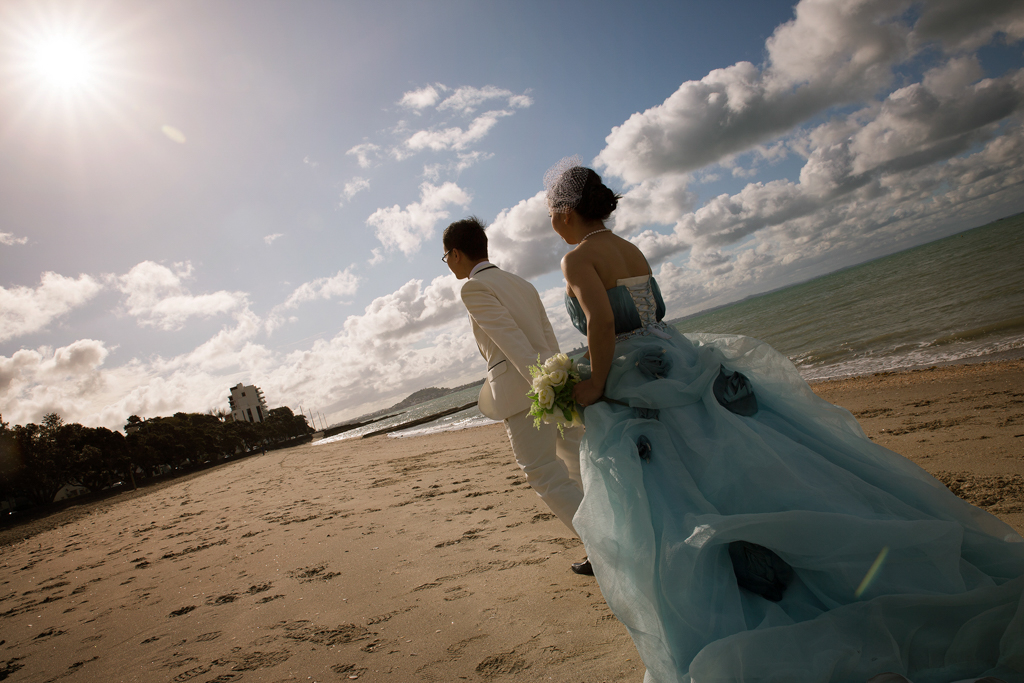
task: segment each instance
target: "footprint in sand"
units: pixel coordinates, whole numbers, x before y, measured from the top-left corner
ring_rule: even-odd
[[[212,669],[212,665],[202,665],[183,672],[175,676],[172,680],[175,683],[183,683],[208,672]]]
[[[66,632],[62,630],[58,630],[52,627],[51,628],[35,636],[32,640],[37,640],[49,638],[65,634]]]
[[[316,581],[326,581],[341,575],[340,572],[328,572],[326,563],[312,566],[288,572],[289,576],[296,579],[301,583],[306,583]]]
[[[474,595],[472,592],[465,590],[465,586],[460,585],[444,590],[445,595],[443,598],[444,601],[453,601]]]
[[[412,606],[408,606],[404,608],[392,611],[385,614],[372,617],[367,620],[367,625],[373,625],[386,622],[395,616],[408,612],[418,607],[414,605]]]
[[[477,665],[476,671],[484,677],[490,677],[505,674],[511,674],[529,668],[527,661],[513,650],[509,652],[501,653],[487,657]]]
[[[284,629],[284,637],[301,642],[309,642],[324,646],[332,647],[336,645],[366,640],[378,634],[362,626],[351,623],[341,624],[333,629],[316,625],[306,619],[296,621],[283,621],[271,627],[271,630]]]
[[[17,664],[18,659],[23,659],[26,657],[15,657],[4,661],[0,661],[0,681],[15,674],[18,670],[24,668],[25,664]]]
[[[479,634],[450,645],[446,649],[446,655],[441,661],[452,662],[457,660],[462,657],[464,649],[470,644],[475,641],[488,637],[488,634]]]
[[[367,672],[368,668],[358,668],[352,664],[338,664],[331,667],[332,672],[349,679],[357,679]]]
[[[463,535],[459,538],[442,542],[435,545],[434,548],[441,548],[461,543],[467,541],[479,538],[483,535],[486,530],[482,529],[469,529],[463,533]]]

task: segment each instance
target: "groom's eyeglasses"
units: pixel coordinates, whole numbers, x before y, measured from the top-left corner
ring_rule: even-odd
[[[445,253],[442,257],[442,262],[447,263],[448,258],[452,251],[454,251],[454,247],[453,249],[450,249],[447,251]]]

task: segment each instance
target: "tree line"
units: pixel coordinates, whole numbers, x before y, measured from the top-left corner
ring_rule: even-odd
[[[56,412],[45,415],[40,424],[17,425],[12,428],[0,418],[0,500],[19,506],[49,504],[65,485],[81,486],[93,492],[120,485],[135,487],[139,481],[180,470],[198,468],[210,463],[274,446],[310,435],[314,431],[303,416],[293,414],[289,407],[273,408],[263,423],[227,422],[218,414],[176,413],[170,417],[160,417],[143,420],[137,416],[128,417],[126,435],[102,427],[92,428],[76,423],[66,423]]]

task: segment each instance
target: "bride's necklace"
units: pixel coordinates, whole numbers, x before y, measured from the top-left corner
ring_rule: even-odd
[[[606,228],[602,228],[591,232],[581,238],[579,243],[581,243],[590,237],[601,232],[608,231],[611,229]]]

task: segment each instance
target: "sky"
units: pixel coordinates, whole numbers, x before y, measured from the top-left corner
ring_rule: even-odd
[[[10,424],[38,423],[50,411],[84,425],[122,428],[127,418],[226,409],[231,385],[260,385],[270,406],[317,411],[330,423],[393,404],[418,388],[475,382],[484,372],[454,277],[442,262],[441,232],[449,223],[472,214],[488,223],[491,261],[535,283],[564,350],[584,342],[565,315],[559,260],[569,248],[551,230],[542,184],[544,171],[565,156],[578,155],[623,196],[608,226],[641,247],[651,262],[673,318],[794,283],[1024,211],[1024,3],[1008,0],[843,0],[676,2],[383,0],[371,1],[154,0],[150,2],[0,0],[0,415]]]

